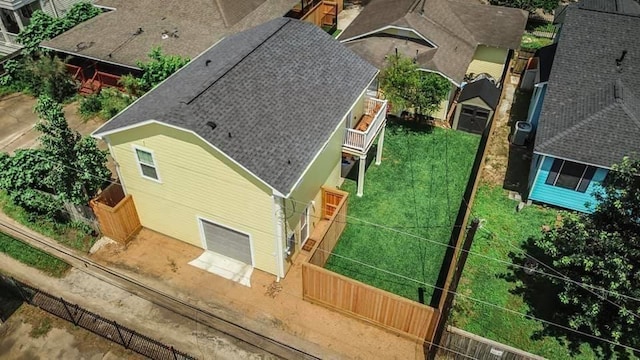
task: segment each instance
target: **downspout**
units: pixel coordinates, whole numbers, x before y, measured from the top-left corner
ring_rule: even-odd
[[[280,282],[280,279],[284,277],[284,262],[283,253],[284,255],[283,244],[284,235],[283,231],[284,227],[284,223],[286,220],[283,199],[275,194],[272,196],[273,200],[274,223],[275,229],[276,253],[277,273],[276,282]]]

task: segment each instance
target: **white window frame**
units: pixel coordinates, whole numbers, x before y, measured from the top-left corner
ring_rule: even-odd
[[[310,210],[311,204],[308,204],[305,208],[305,209],[300,219],[300,237],[301,241],[300,246],[302,247],[310,237],[311,233],[310,228]],[[306,230],[306,234],[303,234],[303,221],[304,219]]]
[[[159,173],[154,151],[150,149],[136,145],[132,145],[134,158],[137,164],[138,169],[141,177],[158,183],[162,183],[161,178]],[[146,166],[153,167],[156,173],[157,178],[150,177],[144,174],[142,168],[142,164],[138,156],[137,150],[150,153],[153,161],[153,165],[143,164]]]

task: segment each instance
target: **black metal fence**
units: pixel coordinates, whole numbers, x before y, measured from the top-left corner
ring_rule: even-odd
[[[56,297],[12,278],[6,278],[0,274],[0,280],[13,286],[20,295],[26,302],[94,333],[109,340],[119,344],[128,349],[152,359],[165,360],[188,360],[196,358],[155,340],[117,323],[69,302],[60,297]]]

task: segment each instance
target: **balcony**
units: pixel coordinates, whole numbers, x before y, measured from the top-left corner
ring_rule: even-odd
[[[365,154],[371,146],[376,136],[384,126],[386,121],[387,105],[387,101],[368,97],[365,100],[365,110],[363,115],[354,128],[350,129],[346,131],[343,143],[343,150],[347,152],[354,152],[358,154]]]

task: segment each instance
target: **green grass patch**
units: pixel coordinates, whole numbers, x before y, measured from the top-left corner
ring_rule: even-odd
[[[482,228],[478,230],[471,251],[495,259],[510,262],[509,252],[518,252],[520,245],[530,237],[540,236],[543,225],[555,226],[557,210],[539,206],[528,206],[516,213],[516,202],[510,200],[503,189],[484,184],[479,187],[473,206],[474,215],[484,220]],[[542,323],[537,321],[471,300],[461,296],[457,296],[452,321],[455,326],[505,344],[552,359],[592,359],[597,357],[586,344],[581,345],[579,354],[571,354],[564,343],[553,337],[535,335],[542,327]],[[460,294],[523,313],[529,313],[529,308],[521,296],[513,293],[517,285],[514,281],[505,279],[504,275],[510,274],[507,264],[470,254],[464,270],[458,290]]]
[[[47,217],[39,217],[29,213],[21,207],[13,204],[5,192],[0,191],[0,207],[5,214],[25,226],[64,245],[84,252],[88,251],[97,239],[92,233],[92,229],[83,223],[75,222],[59,223]]]
[[[343,30],[338,29],[331,34],[333,38],[337,38],[342,31]]]
[[[30,246],[3,233],[0,233],[0,252],[4,253],[13,258],[27,265],[42,271],[54,277],[61,277],[70,266],[66,263],[48,254]]]
[[[348,224],[326,265],[328,269],[379,288],[413,300],[418,300],[418,287],[425,287],[425,300],[429,301],[433,288],[420,283],[435,284],[441,267],[446,247],[442,245],[448,243],[481,137],[461,132],[436,128],[431,132],[412,131],[390,124],[387,129],[384,145],[382,165],[371,164],[366,174],[364,196],[360,198],[356,196],[356,183],[348,179],[342,188],[350,193],[348,204]],[[370,264],[385,271],[376,270],[356,262]],[[398,231],[384,229],[370,224],[379,224]]]
[[[551,39],[541,37],[537,37],[533,35],[525,33],[522,37],[521,44],[521,49],[526,50],[534,51],[548,45],[551,45],[554,41]]]

